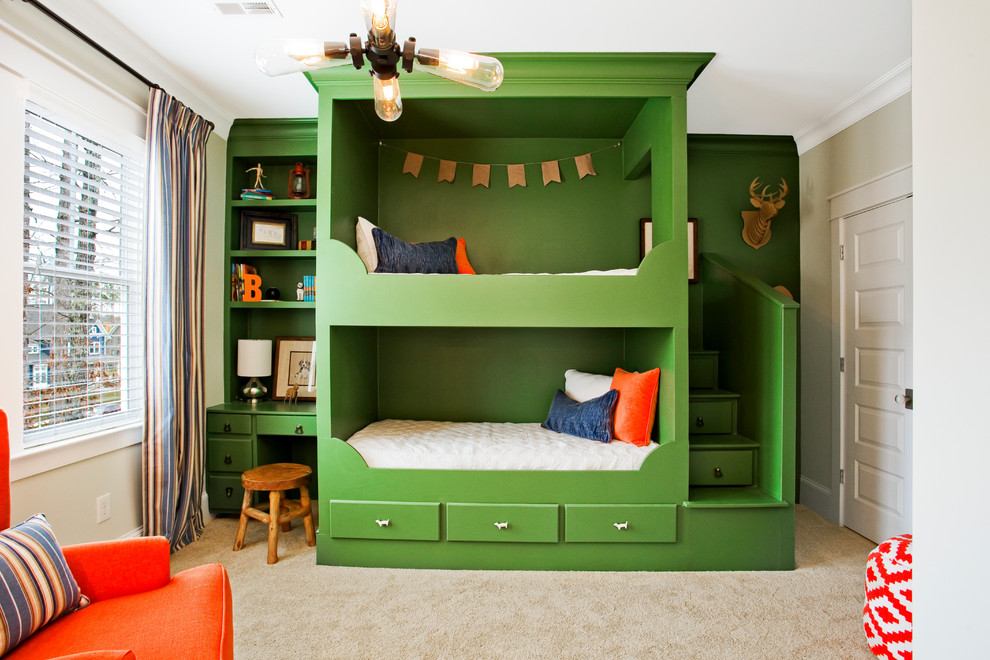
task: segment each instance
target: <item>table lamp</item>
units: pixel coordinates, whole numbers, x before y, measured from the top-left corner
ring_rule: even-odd
[[[240,392],[243,398],[253,403],[264,398],[268,390],[258,378],[272,376],[272,339],[238,339],[237,375],[249,379]]]

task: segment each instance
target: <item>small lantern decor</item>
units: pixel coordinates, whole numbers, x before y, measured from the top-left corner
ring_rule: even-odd
[[[292,199],[305,199],[310,197],[309,169],[305,168],[302,163],[296,163],[290,174],[288,189],[288,197]]]

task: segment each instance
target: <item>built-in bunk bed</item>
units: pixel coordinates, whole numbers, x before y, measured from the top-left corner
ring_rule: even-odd
[[[686,153],[686,89],[709,61],[711,54],[504,54],[505,83],[491,95],[415,73],[401,76],[404,112],[395,124],[376,119],[366,74],[336,68],[310,74],[319,95],[319,190],[317,252],[317,352],[320,520],[317,561],[322,564],[403,567],[636,570],[747,568],[791,568],[793,563],[792,503],[747,508],[689,507]],[[581,439],[554,451],[597,454],[589,463],[539,462],[543,444],[560,435],[540,428],[569,369],[609,377],[618,368],[637,374],[660,369],[655,418],[646,448]],[[474,274],[375,274],[359,253],[359,216],[399,240],[415,244],[463,237]],[[506,430],[539,448],[536,463],[511,463],[520,444],[506,437]],[[391,443],[384,457],[361,454],[368,434]],[[525,163],[526,186],[509,187],[505,165]],[[652,218],[652,250],[641,260],[641,218]],[[557,161],[562,181],[543,185],[541,162]],[[472,185],[473,164],[491,165],[489,186]],[[458,443],[466,436],[489,438],[493,445],[472,453]],[[441,159],[457,162],[455,181],[437,182]],[[595,174],[579,178],[575,157],[590,153]],[[409,154],[425,156],[417,176],[403,171]]]

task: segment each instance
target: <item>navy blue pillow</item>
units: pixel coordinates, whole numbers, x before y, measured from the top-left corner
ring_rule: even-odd
[[[378,263],[375,273],[431,273],[458,274],[456,259],[456,237],[442,241],[411,244],[396,238],[377,227],[372,230],[378,256]]]
[[[619,394],[617,390],[610,390],[602,396],[582,402],[576,401],[558,389],[553,401],[546,421],[542,424],[543,428],[580,437],[609,443],[613,435],[614,410]]]

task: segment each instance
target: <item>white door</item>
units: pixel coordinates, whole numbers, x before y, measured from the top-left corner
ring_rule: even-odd
[[[911,530],[912,412],[905,398],[905,389],[912,387],[912,202],[910,197],[845,217],[840,228],[844,254],[841,271],[842,323],[841,353],[844,363],[842,382],[843,477],[842,482],[843,521],[846,526],[877,543]]]

